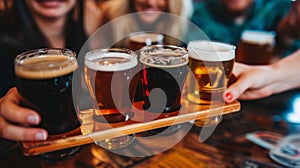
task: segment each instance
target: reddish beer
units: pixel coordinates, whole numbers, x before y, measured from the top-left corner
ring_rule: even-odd
[[[272,58],[273,54],[273,50],[275,42],[275,35],[273,32],[257,31],[252,31],[248,30],[243,32],[240,43],[238,44],[236,61],[239,62],[252,65],[258,65],[269,64]]]
[[[138,79],[139,79],[137,69],[137,55],[132,51],[127,49],[117,48],[112,48],[110,49],[102,49],[89,52],[85,55],[85,79],[91,96],[97,104],[99,110],[95,110],[94,119],[97,122],[104,122],[113,123],[124,122],[132,118],[133,114],[131,110],[136,87]],[[105,148],[114,149],[126,146],[133,141],[133,135],[104,140],[96,142],[99,145]]]
[[[130,35],[129,39],[129,43],[128,47],[129,49],[134,51],[139,50],[143,47],[145,46],[157,44],[163,44],[163,42],[164,36],[162,34],[150,32],[138,32]]]

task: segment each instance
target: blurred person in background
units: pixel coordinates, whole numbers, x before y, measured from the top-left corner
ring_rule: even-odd
[[[300,61],[300,51],[299,47],[296,47],[294,52],[279,61],[269,65],[259,66],[250,66],[238,63],[235,63],[233,73],[237,79],[233,84],[228,87],[223,96],[226,102],[231,102],[237,99],[244,100],[249,100],[265,98],[275,94],[298,88],[300,88],[300,78],[297,78]],[[283,42],[290,44],[294,42],[299,43],[300,33],[299,29],[300,27],[300,0],[293,2],[291,9],[289,11],[280,22],[277,31],[282,35],[281,37]]]
[[[278,26],[283,17],[287,14],[291,7],[292,1],[290,0],[205,0],[195,3],[194,4],[194,12],[192,16],[191,21],[199,27],[210,39],[210,40],[223,42],[232,44],[237,45],[240,41],[242,32],[245,30],[253,30],[266,31],[270,32],[273,31],[277,33],[276,42],[278,48],[283,43],[280,42],[281,36],[285,36],[280,31],[276,32]],[[278,53],[283,56],[284,56],[289,54],[299,48],[299,44],[294,43],[285,47],[284,53]],[[194,32],[189,32],[188,37],[189,40],[194,40],[198,38],[192,33]]]
[[[292,5],[289,11],[280,22],[277,28],[277,31],[280,36],[279,37],[278,36],[280,45],[279,45],[283,51],[287,50],[288,51],[284,53],[288,54],[291,53],[291,52],[300,48],[300,0],[294,0],[292,3]]]
[[[16,55],[25,51],[40,48],[67,48],[74,51],[78,54],[81,48],[90,34],[100,26],[97,24],[101,22],[101,12],[93,1],[75,0],[67,0],[63,1],[57,0],[18,0],[12,1],[8,0],[4,3],[12,5],[5,5],[7,8],[0,18],[1,27],[0,28],[0,52],[1,54],[0,65],[2,69],[1,74],[1,89],[0,110],[0,136],[12,140],[43,140],[47,138],[47,132],[39,128],[30,128],[26,125],[36,125],[40,123],[41,119],[37,112],[20,106],[21,98],[14,86],[16,85],[14,70],[14,59]],[[89,17],[89,21],[84,19]],[[93,21],[93,25],[88,23]],[[97,10],[90,10],[91,8]],[[6,92],[7,94],[3,96]]]
[[[182,43],[177,40],[184,36],[186,29],[186,24],[175,19],[162,13],[169,13],[169,14],[189,19],[192,13],[192,5],[191,0],[110,0],[103,3],[103,13],[105,22],[111,21],[125,15],[129,14],[136,13],[133,17],[125,17],[117,22],[113,22],[111,25],[113,40],[119,39],[123,37],[128,36],[132,33],[138,32],[145,31],[168,32],[175,35],[174,37],[165,38],[165,42],[171,44],[175,44],[179,45]],[[115,44],[115,46],[124,47],[128,47],[128,41],[125,39]]]

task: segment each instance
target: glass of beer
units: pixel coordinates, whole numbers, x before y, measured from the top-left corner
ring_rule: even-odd
[[[164,36],[162,34],[153,32],[135,32],[137,33],[132,33],[129,38],[129,41],[128,48],[134,51],[139,50],[143,47],[145,46],[157,44],[163,44],[163,42]]]
[[[131,33],[129,37],[128,48],[129,49],[136,52],[138,54],[138,58],[140,54],[140,49],[145,46],[157,44],[163,44],[164,37],[163,34],[152,32],[142,32],[144,31],[140,32]],[[135,101],[141,101],[143,100],[142,87],[141,81],[139,81],[136,90]]]
[[[144,99],[143,109],[151,113],[163,114],[167,116],[169,112],[170,113],[179,110],[181,107],[181,92],[187,76],[188,70],[188,51],[184,48],[172,45],[156,45],[146,46],[142,48],[139,60],[142,66],[141,75],[142,87]],[[156,119],[154,118],[150,118],[151,120]]]
[[[137,65],[138,63],[136,54],[131,50],[123,48],[112,48],[108,49],[104,49],[94,50],[87,53],[84,58],[85,66],[85,78],[91,97],[97,103],[94,114],[94,119],[96,122],[115,123],[119,123],[129,121],[133,116],[132,107],[136,86],[139,79]],[[125,147],[134,141],[134,135],[132,134],[120,137],[97,141],[96,144],[107,149],[116,149]]]
[[[234,62],[235,58],[235,46],[228,44],[218,42],[214,42],[202,40],[198,40],[189,42],[188,46],[189,58],[189,65],[191,72],[188,76],[188,88],[187,99],[191,102],[197,104],[210,105],[214,103],[224,103],[223,98],[223,94],[226,88],[233,69]],[[210,117],[205,120],[200,120],[196,121],[196,125],[207,125],[205,126],[218,124],[222,120],[221,116],[214,117]]]
[[[272,60],[272,56],[274,59],[273,49],[274,51],[275,41],[275,32],[261,31],[249,30],[247,30],[242,33],[241,39],[237,47],[237,50],[236,61],[239,62],[251,65],[260,65],[269,64]]]
[[[77,68],[78,66],[75,52],[65,49],[38,49],[25,52],[18,55],[15,60],[15,71],[17,78],[17,87],[18,91],[25,101],[21,104],[37,111],[41,116],[42,120],[39,127],[45,128],[48,131],[49,135],[54,135],[57,137],[63,137],[67,136],[69,132],[79,127],[80,123],[77,117],[77,114],[74,107],[72,93],[72,77],[73,73]],[[42,154],[42,157],[49,160],[61,160],[66,159],[74,155],[78,151],[79,147],[71,148]]]

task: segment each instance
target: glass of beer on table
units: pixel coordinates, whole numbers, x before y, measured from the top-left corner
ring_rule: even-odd
[[[187,98],[189,102],[202,105],[211,105],[217,103],[224,103],[223,98],[223,94],[228,84],[229,79],[232,73],[233,67],[235,60],[235,46],[228,44],[218,42],[214,42],[202,40],[195,40],[188,43],[189,62],[189,66],[191,71],[188,76],[188,89]],[[199,126],[207,126],[214,125],[218,124],[221,120],[221,116],[216,116],[214,117],[209,117],[205,119],[196,121],[195,124]]]
[[[112,48],[108,49],[100,49],[91,51],[86,54],[84,59],[85,65],[84,73],[86,82],[91,96],[92,98],[97,104],[95,108],[94,117],[95,122],[110,123],[119,123],[129,121],[133,116],[132,107],[136,86],[139,79],[138,75],[137,59],[137,55],[131,50],[123,48]],[[96,141],[96,144],[107,149],[117,149],[128,146],[134,139],[134,134],[98,141]]]
[[[77,117],[77,114],[74,107],[72,93],[72,77],[73,73],[77,68],[78,66],[75,52],[65,49],[51,49],[43,48],[24,52],[18,55],[15,60],[15,71],[17,78],[17,90],[24,99],[21,105],[34,109],[40,114],[42,119],[39,126],[47,130],[50,136],[54,135],[59,138],[66,137],[69,132],[79,127],[80,123]],[[71,157],[78,151],[80,147],[70,148],[47,153],[41,155],[44,159],[53,160],[63,160]]]
[[[187,76],[188,70],[188,53],[185,48],[172,45],[156,45],[145,46],[141,49],[141,53],[139,59],[141,66],[141,76],[143,92],[144,99],[144,103],[143,108],[148,112],[156,114],[156,116],[168,116],[168,114],[177,111],[181,108],[181,92]],[[153,130],[153,135],[165,129],[164,128],[157,131]],[[156,118],[149,118],[148,119],[146,115],[146,120],[152,120]]]
[[[242,34],[241,39],[237,47],[236,61],[239,62],[246,64],[253,65],[260,65],[269,64],[274,56],[275,37],[276,33],[274,32],[263,31],[253,30],[245,30]]]

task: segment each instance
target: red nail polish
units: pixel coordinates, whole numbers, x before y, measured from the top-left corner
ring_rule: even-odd
[[[233,95],[229,92],[228,91],[225,95],[226,100],[228,101],[232,101],[233,97]]]

